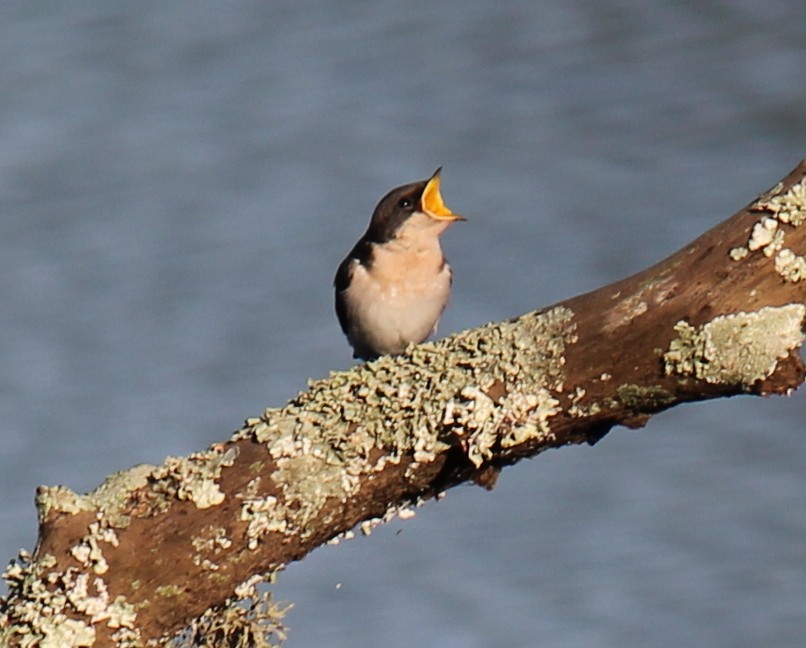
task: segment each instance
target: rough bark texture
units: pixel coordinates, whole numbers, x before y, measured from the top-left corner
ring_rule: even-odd
[[[141,466],[111,477],[93,493],[79,496],[62,487],[39,489],[40,537],[34,557],[24,557],[6,573],[11,592],[0,608],[0,645],[159,645],[207,611],[249,592],[235,588],[255,575],[270,573],[362,522],[380,519],[468,479],[491,488],[501,467],[550,448],[576,443],[595,443],[615,425],[642,426],[654,413],[682,402],[747,393],[788,393],[805,379],[799,351],[806,312],[806,162],[755,202],[664,261],[632,277],[537,312],[416,347],[395,358],[386,357],[316,382],[287,406],[251,420],[230,440],[188,458],[169,458],[162,466]],[[244,629],[220,632],[234,645],[246,637]]]

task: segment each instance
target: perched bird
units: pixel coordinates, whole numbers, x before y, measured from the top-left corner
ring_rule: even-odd
[[[438,321],[448,301],[452,282],[451,270],[440,246],[439,235],[453,223],[464,218],[451,212],[445,205],[440,192],[441,166],[429,179],[401,186],[390,191],[376,206],[367,230],[340,265],[334,280],[336,312],[342,329],[354,350],[354,357],[367,360],[383,355],[401,353],[409,343],[420,343],[435,332]]]

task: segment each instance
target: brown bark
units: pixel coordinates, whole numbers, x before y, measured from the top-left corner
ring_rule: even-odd
[[[337,374],[317,383],[285,407],[250,420],[234,438],[198,455],[115,475],[95,492],[81,497],[61,488],[40,489],[40,537],[34,557],[10,581],[10,594],[0,608],[0,636],[16,646],[21,628],[49,639],[52,629],[36,615],[21,618],[24,600],[40,612],[47,605],[79,624],[75,637],[91,627],[97,646],[120,645],[121,624],[134,645],[174,634],[210,607],[221,606],[249,576],[273,572],[361,522],[381,517],[410,502],[425,499],[468,479],[491,488],[501,467],[553,447],[598,440],[615,425],[642,426],[652,414],[683,402],[748,393],[788,393],[804,380],[804,366],[799,353],[806,310],[806,190],[806,163],[802,163],[773,190],[659,264],[626,279],[512,321],[467,332]],[[67,599],[40,594],[36,582]],[[91,575],[86,593],[80,583],[81,574]]]

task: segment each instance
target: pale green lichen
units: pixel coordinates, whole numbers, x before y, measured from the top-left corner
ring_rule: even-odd
[[[44,555],[34,562],[26,552],[21,552],[18,560],[12,563],[3,575],[10,593],[2,601],[3,612],[0,616],[0,646],[63,648],[67,646],[81,647],[94,645],[96,633],[94,624],[105,622],[108,627],[115,630],[114,637],[117,646],[123,648],[139,645],[139,633],[134,627],[137,612],[121,595],[111,601],[105,582],[99,577],[90,580],[90,575],[71,568],[63,572],[53,570],[56,564],[54,556]]]
[[[133,507],[141,516],[167,508],[172,498],[191,500],[199,509],[220,504],[224,497],[217,483],[222,468],[233,464],[237,456],[237,448],[214,448],[204,453],[196,453],[187,458],[168,458],[162,466],[140,466],[113,475],[92,493],[80,496],[63,487],[40,488],[37,503],[41,521],[53,514],[72,515],[92,511],[95,519],[87,525],[88,532],[69,552],[82,567],[98,575],[106,573],[109,567],[104,555],[104,543],[116,548],[118,540],[115,528],[129,526]],[[0,645],[39,646],[91,646],[95,639],[95,624],[103,623],[112,630],[111,638],[119,648],[140,646],[139,632],[134,626],[136,615],[134,608],[121,595],[111,601],[103,578],[90,579],[90,575],[71,567],[65,571],[51,571],[56,562],[47,556],[33,562],[24,554],[18,564],[8,569],[5,575],[10,595],[2,602],[6,610],[0,620]],[[213,562],[204,564],[212,571]],[[138,500],[131,499],[139,492]]]
[[[776,255],[775,262],[775,270],[784,280],[792,283],[796,283],[806,279],[806,257],[795,254],[791,249],[783,249]]]
[[[740,246],[735,248],[731,249],[729,255],[734,261],[738,261],[746,257],[749,253],[748,247]]]
[[[772,252],[777,240],[782,240],[783,236],[783,232],[778,229],[778,222],[775,218],[763,217],[754,225],[747,247],[749,251],[755,251],[764,248],[765,256],[771,256]],[[771,251],[768,253],[768,247]]]
[[[165,645],[171,648],[217,648],[224,646],[231,648],[275,648],[283,644],[287,635],[283,620],[291,606],[274,603],[270,590],[258,590],[258,584],[273,581],[273,574],[254,576],[235,588],[235,596],[228,599],[223,606],[209,609],[197,618],[181,633]]]
[[[238,447],[231,447],[224,451],[219,448],[192,454],[187,457],[168,457],[161,466],[156,467],[150,477],[152,491],[180,499],[192,501],[198,509],[203,509],[221,504],[225,497],[218,484],[222,468],[233,465],[238,455]]]
[[[120,544],[114,530],[103,526],[98,522],[93,522],[88,527],[89,533],[83,537],[81,541],[70,549],[71,554],[83,567],[91,567],[93,572],[100,575],[106,573],[110,567],[104,557],[100,543],[103,542],[116,547]]]
[[[482,389],[473,386],[462,389],[459,399],[450,401],[446,407],[442,424],[452,427],[465,448],[468,459],[478,467],[493,456],[493,448],[498,445],[504,448],[514,447],[535,438],[546,438],[550,435],[549,418],[559,412],[559,401],[546,389],[539,387],[535,393],[510,392],[499,402],[494,402]]]
[[[551,439],[550,420],[559,410],[557,395],[562,391],[564,378],[563,362],[566,345],[575,341],[571,312],[561,307],[540,314],[530,313],[515,320],[457,334],[439,342],[410,346],[401,357],[386,357],[309,384],[309,390],[281,409],[266,411],[262,417],[250,419],[234,439],[253,438],[265,444],[276,465],[272,478],[279,491],[276,500],[260,497],[244,498],[241,517],[249,522],[253,539],[272,530],[288,533],[307,534],[310,520],[320,515],[327,501],[346,501],[356,493],[362,477],[408,457],[407,477],[412,478],[419,465],[430,462],[451,446],[462,448],[470,461],[478,466],[491,457],[494,447],[509,448],[534,440]]]
[[[557,412],[564,381],[565,348],[576,341],[571,312],[562,307],[455,335],[441,342],[412,346],[400,357],[385,357],[312,384],[286,407],[252,420],[235,438],[252,438],[264,443],[275,467],[268,490],[260,488],[258,479],[237,495],[251,548],[265,534],[276,532],[308,537],[311,519],[323,519],[328,502],[347,502],[356,492],[362,478],[406,458],[409,473],[451,447],[463,449],[471,462],[481,465],[496,442],[503,450],[535,440],[553,439],[550,422]],[[235,462],[239,448],[222,446],[184,458],[169,458],[160,466],[143,466],[116,474],[91,494],[80,496],[63,487],[41,489],[38,501],[40,515],[95,513],[87,534],[71,551],[74,558],[97,574],[105,573],[104,543],[114,545],[118,538],[110,529],[128,526],[133,515],[146,516],[167,509],[173,499],[189,500],[198,508],[214,507],[225,499],[219,484],[222,470]],[[33,637],[27,645],[54,645],[70,632],[70,642],[79,646],[93,634],[92,620],[113,629],[121,647],[137,643],[134,610],[121,598],[110,601],[103,580],[77,571],[44,573],[55,563],[42,559],[6,573],[14,599],[48,610],[40,619],[33,611],[7,605],[2,620],[3,638]],[[225,634],[231,645],[262,645],[259,630],[271,613],[251,614],[235,602],[224,617],[218,615],[196,627]],[[218,566],[215,553],[224,535],[208,535],[193,544],[198,562],[214,578]],[[401,512],[410,517],[411,509],[391,507],[383,517],[367,522],[367,529]],[[171,596],[173,584],[155,588],[157,596]],[[340,515],[340,507],[332,507],[332,516]],[[457,414],[449,423],[447,411]]]
[[[518,392],[508,395],[503,401],[503,406],[516,415],[511,419],[518,422],[507,429],[501,437],[501,447],[506,448],[515,447],[533,439],[548,439],[552,440],[556,438],[550,430],[549,419],[561,411],[559,407],[560,401],[553,397],[547,389],[539,388],[535,394],[525,394]]]
[[[210,525],[204,528],[198,537],[193,538],[191,543],[196,552],[193,557],[193,563],[207,571],[216,571],[220,569],[220,565],[212,559],[218,558],[223,552],[231,547],[233,543],[228,536],[225,528]]]
[[[492,449],[498,442],[497,430],[503,420],[503,414],[494,401],[482,390],[475,386],[466,386],[458,393],[462,400],[452,400],[447,403],[443,416],[442,423],[447,426],[453,427],[465,447],[468,459],[476,466],[482,465],[484,461],[492,456]]]
[[[240,520],[248,523],[246,532],[247,546],[251,551],[257,549],[260,538],[267,533],[275,532],[286,533],[288,524],[281,508],[278,505],[278,498],[272,495],[260,495],[261,476],[258,476],[248,482],[244,490],[234,496],[241,501]]]
[[[806,219],[806,183],[802,181],[791,186],[785,194],[781,194],[783,187],[780,183],[770,192],[758,200],[754,206],[754,209],[772,212],[779,221],[796,227],[801,225]]]
[[[85,495],[80,495],[63,486],[48,487],[42,486],[38,489],[36,502],[40,520],[44,520],[51,512],[73,514],[83,511],[91,511],[100,512],[111,526],[118,528],[126,527],[130,522],[130,516],[125,512],[130,504],[129,498],[134,490],[144,487],[155,469],[152,465],[142,464],[125,471],[117,472],[110,476],[95,490]]]
[[[41,636],[32,639],[30,643],[24,641],[20,642],[20,648],[35,647],[42,648],[89,647],[95,644],[95,629],[84,622],[68,618],[63,615],[57,615],[52,617],[43,619],[40,626]]]
[[[617,389],[617,394],[618,402],[624,407],[632,412],[637,414],[644,413],[653,413],[668,405],[674,401],[674,397],[669,391],[658,385],[643,386],[632,384],[622,384]]]
[[[173,598],[181,596],[184,592],[183,588],[175,584],[169,584],[167,585],[162,585],[155,588],[155,593],[158,597],[165,598]]]
[[[643,280],[628,294],[618,291],[611,295],[611,300],[619,303],[614,303],[611,308],[607,309],[602,324],[602,330],[606,332],[612,332],[622,327],[629,326],[637,319],[668,300],[670,296],[678,290],[678,281],[675,275],[671,272],[672,268],[669,268]]]
[[[790,304],[780,307],[766,307],[754,312],[742,312],[718,317],[702,326],[694,327],[682,320],[675,327],[678,337],[672,341],[664,357],[666,373],[670,375],[692,376],[713,384],[740,385],[746,390],[758,381],[769,377],[775,370],[779,361],[801,346],[803,339],[802,327],[806,313],[806,307],[802,304]]]
[[[567,395],[568,403],[565,409],[565,413],[574,418],[587,418],[595,416],[599,414],[606,409],[610,409],[617,406],[617,402],[608,396],[600,400],[594,400],[583,404],[583,401],[587,394],[586,389],[578,386],[573,392]],[[609,373],[602,373],[598,380],[603,383],[608,382],[613,378]]]
[[[361,522],[357,527],[363,536],[370,536],[374,529],[379,526],[387,523],[395,518],[406,520],[415,517],[416,511],[412,508],[411,504],[418,507],[424,505],[424,500],[418,500],[409,504],[396,505],[390,506],[382,517],[368,519]],[[348,531],[333,539],[335,540],[346,539],[352,539],[356,536],[352,531]],[[338,545],[338,542],[333,543]]]
[[[271,532],[286,533],[288,526],[288,522],[283,515],[278,514],[277,498],[273,496],[245,498],[241,506],[240,520],[248,522],[246,534],[248,548],[252,550],[257,548],[260,537]]]
[[[277,460],[278,469],[271,474],[274,482],[282,485],[285,506],[280,509],[284,519],[278,523],[290,532],[306,538],[311,528],[309,522],[317,517],[327,501],[332,498],[343,501],[357,492],[359,485],[358,476],[349,472],[349,468],[312,453],[291,457],[282,457]]]
[[[578,385],[573,392],[569,395],[569,399],[572,404],[576,404],[580,403],[585,396],[587,392],[585,389]]]
[[[606,407],[610,407],[612,405],[606,403],[605,405],[596,401],[584,405],[580,404],[574,404],[567,408],[566,413],[573,418],[588,418],[596,415],[602,412]]]
[[[806,184],[802,181],[791,186],[787,192],[783,194],[783,183],[779,184],[757,200],[750,208],[754,211],[764,212],[759,221],[754,224],[746,246],[734,247],[729,253],[731,258],[736,261],[742,260],[752,252],[762,250],[765,256],[774,258],[775,271],[786,281],[795,283],[806,278],[806,259],[796,254],[784,246],[786,235],[781,223],[796,228],[806,221]]]
[[[37,504],[40,520],[44,520],[51,513],[75,514],[88,511],[95,512],[106,528],[126,528],[131,522],[133,492],[147,491],[147,496],[143,501],[147,506],[136,507],[142,516],[167,509],[172,498],[192,501],[199,509],[207,508],[221,503],[225,497],[218,485],[221,469],[233,465],[238,453],[237,447],[226,448],[216,447],[204,452],[194,453],[187,457],[169,457],[159,466],[144,464],[111,475],[96,490],[84,495],[79,495],[62,486],[50,487],[40,487],[37,494]]]
[[[190,480],[184,489],[180,488],[177,492],[179,499],[188,499],[195,503],[198,509],[202,509],[209,508],[220,504],[224,501],[225,497],[218,484],[214,479],[209,479],[202,478]]]
[[[111,602],[105,582],[100,578],[95,578],[92,583],[94,594],[90,591],[90,575],[85,573],[78,573],[73,570],[68,570],[62,578],[65,588],[66,598],[76,611],[89,617],[92,625],[106,620],[108,626],[115,629],[123,627],[133,629],[136,613],[133,606],[127,603],[125,597],[119,596]]]

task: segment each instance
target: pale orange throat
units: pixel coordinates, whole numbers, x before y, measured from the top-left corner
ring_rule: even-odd
[[[376,249],[374,253],[370,272],[374,280],[384,284],[390,284],[399,283],[408,285],[413,289],[419,285],[428,286],[444,267],[444,258],[440,249],[419,251],[412,249],[394,249],[388,250]]]

